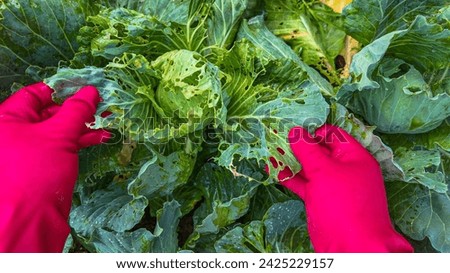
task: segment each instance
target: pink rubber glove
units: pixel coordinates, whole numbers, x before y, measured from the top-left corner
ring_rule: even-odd
[[[42,82],[21,89],[0,105],[0,252],[61,252],[70,230],[68,223],[68,218],[71,206],[72,195],[78,172],[78,152],[81,148],[102,143],[109,138],[109,133],[104,131],[94,131],[87,128],[86,123],[92,121],[97,105],[100,100],[97,90],[93,87],[86,87],[70,98],[61,106],[54,104],[51,98],[52,90]]]
[[[381,170],[378,163],[372,155],[350,135],[340,128],[329,125],[324,125],[315,132],[315,137],[311,136],[308,131],[300,127],[293,128],[289,134],[289,140],[292,151],[303,167],[302,171],[293,178],[281,183],[295,193],[304,201],[306,210],[308,229],[315,252],[413,252],[413,249],[407,240],[400,235],[394,228],[389,215],[386,194]],[[286,168],[279,176],[281,180],[292,173]]]

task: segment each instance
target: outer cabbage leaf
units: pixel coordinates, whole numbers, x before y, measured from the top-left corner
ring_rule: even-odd
[[[346,32],[361,43],[365,45],[390,32],[402,29],[406,29],[415,19],[417,15],[423,15],[427,17],[438,16],[443,11],[445,6],[449,4],[447,0],[410,0],[406,1],[402,0],[354,0],[342,11],[345,18],[345,22]]]
[[[423,133],[438,127],[450,114],[450,95],[445,93],[434,96],[429,87],[419,72],[413,67],[397,60],[386,60],[385,67],[380,67],[378,74],[375,78],[380,86],[378,88],[354,93],[352,99],[350,106],[355,112],[363,115],[368,122],[377,126],[377,130],[387,133]],[[400,76],[396,77],[394,73],[399,72],[403,69],[407,69],[406,73]],[[385,72],[383,68],[389,71]]]
[[[104,229],[100,229],[96,230],[93,236],[92,241],[92,246],[88,246],[93,252],[104,253],[146,253],[151,252],[152,244],[156,237],[149,231],[143,228],[137,229],[139,230],[128,232],[117,232],[109,231]]]
[[[274,252],[282,253],[289,252],[312,252],[307,229],[306,217],[304,207],[300,201],[295,200],[291,200],[284,203],[278,204],[274,204],[268,211],[263,220],[266,230],[265,236],[267,244],[271,246],[269,251]]]
[[[79,28],[84,24],[86,16],[96,12],[89,0],[78,0],[74,1],[64,0],[37,0],[33,1],[25,0],[8,0],[0,2],[0,90],[9,90],[12,83],[25,84],[42,79],[47,74],[54,72],[60,61],[70,62],[78,47],[76,40]]]
[[[91,243],[95,251],[103,253],[144,253],[148,252],[161,253],[173,253],[178,251],[177,228],[181,214],[179,208],[179,204],[175,201],[171,201],[169,202],[165,202],[163,208],[158,211],[157,221],[155,229],[153,233],[144,228],[128,232],[118,232],[108,231],[104,229],[99,229],[95,231]]]
[[[276,35],[286,41],[301,58],[305,63],[314,67],[332,83],[335,84],[340,84],[339,74],[336,70],[334,60],[343,48],[346,34],[343,30],[342,21],[340,14],[335,13],[331,8],[317,0],[315,1],[304,1],[291,0],[287,1],[265,1],[265,7],[267,14],[267,27]]]
[[[295,175],[300,169],[298,161],[290,151],[290,147],[286,141],[289,130],[295,126],[319,126],[325,123],[328,106],[317,88],[308,82],[298,86],[296,90],[292,90],[298,97],[287,98],[281,97],[274,100],[259,104],[253,111],[234,116],[228,118],[228,123],[225,140],[220,144],[221,154],[217,161],[221,166],[233,167],[233,162],[236,158],[244,158],[261,160],[267,164],[273,177],[286,166],[289,166]],[[274,158],[279,163],[276,167],[269,163],[269,158]]]
[[[303,204],[299,201],[292,200],[282,203],[275,203],[266,213],[262,221],[253,221],[243,227],[239,226],[229,231],[215,243],[215,248],[217,252],[247,253],[295,253],[312,252],[311,246],[309,241]]]
[[[154,234],[158,234],[158,236],[154,242],[152,248],[152,252],[161,253],[172,253],[177,252],[179,248],[178,243],[177,229],[180,221],[181,216],[180,205],[177,201],[173,200],[169,202],[165,202],[163,208],[157,212],[157,225],[155,229]]]
[[[129,230],[139,223],[144,214],[144,211],[148,204],[147,198],[141,196],[137,198],[128,195],[126,190],[120,185],[113,183],[106,189],[100,190],[95,192],[79,206],[72,210],[70,217],[70,224],[79,238],[83,238],[84,242],[88,243],[94,232],[98,229],[105,228],[112,231],[120,232],[124,232]]]
[[[270,184],[263,187],[258,187],[257,191],[254,197],[251,202],[249,211],[244,217],[242,221],[249,222],[256,220],[262,220],[266,213],[272,205],[278,203],[282,203],[292,199],[297,198],[292,192],[288,191],[283,191],[283,189],[279,189],[275,184]]]
[[[263,253],[267,252],[265,248],[265,240],[264,236],[265,228],[262,221],[253,221],[248,224],[242,227],[240,226],[236,227],[229,231],[224,235],[217,240],[214,245],[216,252],[221,253]]]
[[[448,186],[445,179],[444,171],[449,171],[443,169],[441,154],[439,150],[409,150],[403,147],[397,149],[395,152],[398,164],[405,170],[405,177],[404,181],[418,183],[430,189],[439,193],[446,193],[448,190]]]
[[[431,74],[444,68],[449,64],[445,60],[450,59],[450,30],[442,28],[435,24],[429,24],[424,17],[419,16],[412,24],[409,29],[390,33],[376,40],[355,55],[350,69],[351,75],[350,83],[344,85],[338,93],[339,99],[355,112],[362,115],[370,124],[377,126],[377,130],[387,133],[421,133],[429,131],[439,126],[450,114],[450,95],[439,86],[445,85],[444,77],[431,77],[426,83],[423,71]],[[391,55],[403,58],[403,60],[385,57],[385,55]],[[435,94],[440,91],[444,93]]]
[[[450,199],[449,192],[443,193],[438,193],[423,186],[418,184],[412,184],[397,182],[390,182],[386,184],[390,211],[395,223],[400,227],[401,231],[414,240],[424,240],[427,236],[435,249],[441,252],[450,252]]]
[[[403,135],[382,135],[383,139],[386,140],[389,145],[395,147],[402,147],[410,149],[416,147],[423,147],[429,150],[439,148],[447,152],[450,152],[450,119],[448,118],[442,125],[435,129],[429,132],[423,134]]]
[[[122,179],[124,179],[137,169],[142,158],[135,153],[136,143],[123,143],[120,135],[116,132],[110,143],[91,147],[84,149],[79,152],[79,172],[78,181],[82,183],[95,183],[96,180],[109,175],[116,175]]]
[[[401,180],[407,182],[421,184],[426,187],[437,192],[444,193],[447,191],[448,178],[450,166],[447,166],[450,149],[450,125],[445,121],[441,126],[425,134],[407,135],[382,135],[383,140],[391,146],[395,151],[395,160],[404,171],[404,175]]]
[[[427,238],[435,249],[442,252],[449,252],[449,212],[450,200],[449,196],[450,168],[450,158],[449,154],[450,148],[450,132],[448,123],[444,123],[439,127],[425,134],[407,135],[382,135],[383,139],[395,150],[395,159],[404,171],[404,183],[397,181],[386,183],[391,215],[396,223],[406,235],[415,240],[423,240]],[[421,245],[425,244],[425,248],[427,243],[422,241]]]

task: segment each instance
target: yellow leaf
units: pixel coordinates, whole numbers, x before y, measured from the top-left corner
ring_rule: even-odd
[[[332,8],[333,8],[334,11],[337,12],[341,13],[344,7],[353,1],[351,0],[322,0],[320,1],[326,4]]]

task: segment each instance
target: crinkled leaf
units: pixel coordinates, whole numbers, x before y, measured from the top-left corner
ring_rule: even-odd
[[[288,191],[284,192],[276,187],[276,184],[270,184],[272,185],[267,185],[263,187],[258,187],[257,191],[251,202],[249,212],[245,215],[244,219],[249,222],[255,220],[262,220],[264,216],[267,211],[273,204],[278,203],[282,203],[296,197],[293,197],[292,192]]]
[[[450,201],[449,192],[443,193],[438,193],[419,184],[413,184],[398,182],[391,182],[386,184],[388,196],[390,212],[395,222],[400,228],[403,233],[415,240],[422,240],[428,237],[434,248],[441,252],[450,252]]]
[[[362,49],[359,53],[354,56],[350,69],[352,74],[353,84],[360,90],[378,87],[377,83],[371,79],[373,73],[377,70],[378,66],[385,55],[392,56],[403,60],[410,64],[414,65],[417,70],[422,71],[427,69],[432,71],[438,69],[444,68],[448,66],[447,60],[450,58],[450,53],[448,50],[450,43],[450,29],[444,29],[439,25],[428,22],[424,16],[418,16],[417,18],[408,29],[392,32],[381,37],[371,43]]]
[[[151,252],[152,246],[156,237],[149,231],[143,228],[130,232],[116,232],[108,231],[104,229],[99,229],[94,232],[92,239],[92,244],[95,251],[101,253],[146,253]]]
[[[83,87],[89,85],[95,86],[98,89],[99,93],[103,100],[100,104],[97,113],[99,115],[113,105],[117,104],[116,98],[113,94],[120,92],[122,89],[117,82],[106,78],[104,69],[93,67],[86,67],[81,69],[60,68],[55,75],[52,76],[45,79],[44,82],[55,91],[53,94],[53,99],[58,102],[62,102],[63,101],[77,92]]]
[[[194,1],[196,0],[155,0],[151,1],[145,1],[139,5],[141,6],[140,10],[144,13],[156,17],[159,21],[167,23],[173,22],[181,24],[186,24],[188,20],[190,2]]]
[[[202,190],[205,201],[202,205],[196,212],[194,216],[194,232],[188,240],[187,245],[193,249],[201,236],[211,234],[217,234],[223,228],[233,223],[248,212],[250,201],[255,192],[259,184],[255,182],[248,181],[247,177],[241,176],[234,176],[233,173],[226,169],[213,164],[207,163],[200,171],[197,176],[196,182],[196,186]],[[238,170],[244,173],[244,170]]]
[[[439,25],[427,22],[425,17],[419,16],[407,30],[395,31],[381,37],[369,44],[353,57],[353,61],[350,68],[353,80],[353,85],[359,90],[374,88],[379,86],[371,77],[376,71],[380,63],[385,55],[393,56],[415,66],[420,72],[427,69],[432,71],[438,69],[444,68],[449,65],[447,61],[450,57],[450,53],[448,50],[450,43],[450,30],[441,28]]]
[[[265,247],[264,228],[264,224],[260,221],[253,221],[243,227],[239,226],[233,229],[228,232],[218,240],[214,243],[215,249],[218,253],[262,253],[266,252]]]
[[[145,139],[154,144],[166,144],[172,139],[184,137],[192,132],[203,128],[216,119],[222,120],[225,113],[217,68],[195,52],[183,50],[173,51],[163,55],[152,63],[141,55],[125,55],[121,58],[116,59],[103,69],[89,67],[82,69],[60,69],[58,74],[45,81],[57,91],[55,97],[64,98],[76,92],[82,86],[88,84],[95,85],[104,99],[99,107],[94,129],[102,128],[119,130],[127,139],[138,141]],[[111,115],[105,118],[99,116],[105,110],[111,111]],[[188,98],[190,103],[185,103]]]
[[[290,147],[286,141],[289,130],[295,126],[320,126],[325,122],[328,111],[328,105],[322,96],[319,88],[308,80],[307,74],[298,63],[288,59],[274,61],[267,57],[262,49],[254,46],[247,42],[235,43],[235,47],[219,60],[219,66],[227,75],[227,81],[222,89],[227,93],[229,102],[227,106],[228,113],[227,122],[222,129],[224,135],[219,146],[220,156],[216,159],[219,165],[232,169],[234,160],[241,158],[246,159],[252,159],[269,165],[271,175],[276,178],[278,173],[285,166],[289,166],[295,175],[300,169],[300,164],[290,151]],[[271,156],[283,164],[276,166],[268,163]],[[280,153],[278,149],[282,149],[285,153]]]
[[[180,209],[183,215],[185,215],[192,211],[195,207],[202,199],[202,193],[200,189],[195,187],[190,183],[188,183],[176,189],[173,193],[173,197],[180,205]]]
[[[227,252],[250,253],[254,252],[285,253],[311,252],[304,211],[304,207],[301,201],[292,200],[282,203],[276,203],[269,209],[264,217],[263,221],[254,221],[243,227],[237,227],[228,232],[216,242],[215,247],[217,252]]]
[[[215,0],[212,7],[210,19],[208,21],[208,43],[211,45],[216,45],[223,48],[227,48],[233,43],[238,30],[240,25],[241,20],[243,16],[247,6],[247,0]]]
[[[290,147],[286,141],[289,130],[295,126],[305,126],[303,127],[315,126],[319,127],[325,122],[328,109],[328,105],[322,97],[318,88],[308,83],[297,87],[303,91],[297,90],[292,90],[293,92],[297,91],[298,97],[292,99],[286,98],[279,98],[265,103],[261,103],[254,111],[244,115],[229,118],[227,130],[228,137],[225,141],[221,143],[222,149],[220,157],[218,159],[218,164],[228,167],[233,165],[234,157],[261,160],[269,165],[269,169],[275,178],[277,174],[285,166],[289,166],[295,175],[300,169],[298,161],[290,151]],[[282,163],[277,166],[274,166],[268,162],[271,157]],[[285,151],[280,154],[279,149]]]
[[[177,201],[173,200],[165,203],[162,210],[158,211],[157,217],[158,221],[157,226],[155,230],[155,234],[160,234],[155,240],[152,248],[152,252],[161,253],[173,253],[178,251],[178,236],[177,231],[179,222],[181,217],[180,205]]]
[[[125,173],[129,171],[128,164],[130,164],[133,158],[132,150],[134,150],[131,144],[123,144],[117,140],[121,137],[117,133],[114,139],[118,142],[112,142],[112,144],[107,144],[90,147],[86,149],[81,150],[79,154],[80,161],[79,162],[79,174],[78,181],[85,182],[95,180],[106,175],[111,172],[116,173]]]
[[[155,156],[153,159],[148,161],[142,166],[140,171],[136,178],[129,184],[128,189],[130,193],[137,197],[142,195],[150,199],[154,197],[170,195],[177,187],[186,183],[192,172],[195,161],[195,156],[187,154],[183,151],[172,152],[169,156],[159,155]]]
[[[111,10],[108,9],[101,11],[98,15],[89,17],[87,21],[87,25],[81,29],[79,38],[80,44],[80,50],[77,55],[72,64],[79,67],[87,64],[98,64],[105,65],[105,60],[112,60],[116,57],[120,57],[125,53],[129,53],[140,54],[150,59],[155,58],[169,51],[180,49],[186,49],[196,51],[200,51],[204,46],[206,30],[205,23],[206,17],[195,14],[186,22],[182,23],[159,21],[157,17],[140,13],[136,11],[122,8]],[[173,12],[178,15],[176,21],[188,15],[186,9],[180,8]],[[164,17],[160,20],[172,19]]]
[[[78,236],[84,237],[88,241],[96,229],[105,228],[112,231],[121,232],[127,231],[134,227],[140,221],[143,216],[148,203],[147,199],[143,197],[134,198],[126,193],[128,192],[120,185],[112,184],[106,189],[97,191],[92,194],[89,199],[77,207],[72,210],[70,217],[70,226],[74,229]]]
[[[73,238],[71,234],[68,235],[70,236],[68,236],[63,249],[62,253],[69,253],[74,245],[73,242],[74,244],[74,242]]]
[[[163,208],[158,211],[156,228],[153,233],[143,227],[134,231],[120,232],[108,231],[102,228],[95,231],[90,242],[93,246],[95,251],[105,253],[147,253],[151,252],[158,253],[173,253],[178,251],[177,228],[181,214],[179,208],[179,204],[175,201],[168,202],[165,202]]]
[[[339,76],[334,64],[334,60],[343,48],[346,34],[342,29],[342,18],[329,7],[319,1],[304,1],[291,0],[287,1],[265,1],[265,7],[267,14],[267,27],[276,35],[286,41],[305,63],[314,67],[332,83],[337,84],[340,82]]]
[[[262,57],[272,60],[277,60],[282,59],[287,60],[291,60],[297,64],[301,69],[307,73],[310,80],[319,87],[321,92],[325,95],[330,96],[334,94],[331,84],[321,77],[319,73],[304,63],[290,47],[279,38],[274,35],[265,25],[263,15],[251,18],[249,21],[244,20],[238,33],[237,40],[245,39],[249,41],[262,51]]]
[[[419,72],[413,67],[404,63],[393,60],[386,60],[385,67],[380,67],[377,73],[380,74],[373,78],[377,81],[379,87],[377,88],[354,92],[349,105],[351,109],[360,114],[371,124],[376,125],[378,131],[389,133],[421,133],[429,131],[438,127],[442,122],[446,118],[450,115],[450,95],[445,93],[433,96],[429,87]],[[401,68],[408,70],[405,74],[398,76],[389,73],[398,72],[402,73]],[[393,69],[390,71],[383,71],[388,69]]]
[[[77,49],[76,37],[79,29],[84,23],[85,17],[95,12],[90,1],[86,0],[71,1],[67,0],[38,0],[32,1],[24,0],[0,1],[0,90],[8,90],[13,82],[25,84],[42,79],[33,77],[25,72],[29,66],[33,66],[35,70],[41,70],[54,71],[60,61],[70,61]]]
[[[154,94],[143,94],[150,97],[154,96],[154,100],[158,114],[164,118],[172,119],[172,123],[179,127],[179,133],[181,136],[194,131],[202,129],[208,125],[212,120],[223,120],[226,113],[223,103],[223,99],[219,73],[219,69],[213,64],[204,59],[200,54],[191,51],[183,50],[178,51],[174,51],[164,54],[152,63],[152,68],[155,70],[156,76],[159,82]]]
[[[274,204],[269,210],[263,220],[266,230],[265,234],[267,245],[270,245],[270,251],[273,252],[284,253],[311,252],[311,251],[307,229],[305,212],[303,204],[301,201],[293,200],[282,203]]]
[[[399,31],[391,41],[386,53],[390,56],[401,59],[412,65],[422,73],[427,72],[432,72],[449,67],[450,51],[448,49],[450,46],[450,29],[448,26],[445,28],[426,17],[418,16],[407,30],[403,31]],[[437,80],[430,80],[431,85]],[[442,79],[446,78],[445,74],[441,75]]]
[[[442,169],[441,153],[437,150],[433,150],[429,151],[425,150],[408,150],[405,148],[400,148],[395,151],[397,163],[405,170],[405,177],[404,181],[418,183],[434,191],[441,193],[446,193],[448,190],[448,186],[445,180],[445,176]]]
[[[423,239],[425,240],[418,241],[410,239],[409,241],[414,249],[414,252],[417,253],[439,253],[431,244],[431,243],[428,238]]]

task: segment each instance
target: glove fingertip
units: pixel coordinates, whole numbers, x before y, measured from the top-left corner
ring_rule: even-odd
[[[89,103],[93,105],[94,108],[96,108],[98,104],[101,100],[99,93],[96,87],[88,85],[89,86],[85,86],[82,88],[72,97],[69,99],[79,99]]]
[[[25,87],[29,89],[36,90],[38,95],[39,94],[40,94],[46,97],[54,92],[53,89],[43,82],[40,82],[30,85],[27,87]]]
[[[305,199],[306,186],[308,182],[301,174],[297,174],[296,176],[290,179],[283,181],[280,182],[280,184],[288,189],[294,193],[300,198],[303,200]]]
[[[326,147],[322,146],[322,138],[318,137],[314,137],[305,129],[301,127],[295,127],[290,130],[288,137],[291,149],[296,158],[297,158],[305,169],[309,169],[316,168],[320,161],[326,159],[329,152]]]
[[[86,124],[92,121],[93,117],[97,110],[97,106],[100,100],[99,94],[97,90],[94,86],[85,86],[79,90],[76,94],[66,100],[62,105],[60,109],[56,115],[51,118],[52,122],[57,123],[59,128],[63,129],[67,132],[82,136],[86,130]]]
[[[79,145],[80,149],[86,148],[92,146],[108,143],[107,142],[111,139],[112,135],[111,133],[105,130],[100,129],[98,130],[94,130],[82,136],[79,141]]]

